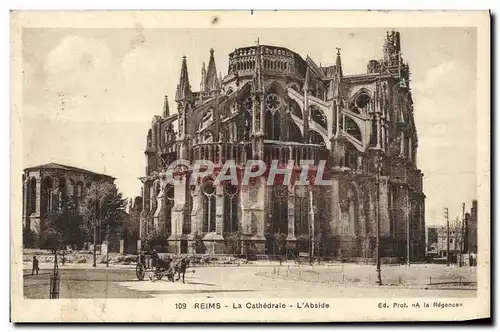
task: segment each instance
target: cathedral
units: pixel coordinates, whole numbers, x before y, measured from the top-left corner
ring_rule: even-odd
[[[228,74],[222,76],[217,74],[214,50],[210,50],[208,65],[202,64],[202,78],[198,92],[193,89],[189,80],[186,56],[182,60],[179,81],[175,96],[177,112],[170,115],[167,95],[162,115],[154,117],[148,132],[145,150],[146,168],[142,183],[142,211],[140,217],[140,240],[144,241],[154,235],[163,234],[167,240],[169,253],[241,254],[274,255],[290,250],[336,259],[367,262],[374,260],[378,233],[380,255],[387,260],[408,257],[413,261],[423,260],[425,253],[425,235],[423,174],[417,167],[418,138],[414,120],[409,66],[402,57],[399,31],[388,31],[382,46],[383,58],[370,60],[364,73],[348,74],[343,72],[340,48],[333,56],[335,64],[324,66],[283,47],[259,44],[235,49],[229,56]],[[329,180],[328,186],[311,183],[267,183],[264,174],[249,183],[234,184],[230,181],[217,181],[215,176],[227,161],[235,162],[237,172],[242,172],[248,160],[263,160],[270,168],[273,160],[284,166],[291,161],[298,166],[302,160],[311,160],[310,174],[317,172],[320,164],[326,165],[323,176]],[[191,182],[192,171],[186,168],[178,174],[179,181],[173,184],[165,180],[165,169],[175,160],[210,160],[214,165],[214,174]]]

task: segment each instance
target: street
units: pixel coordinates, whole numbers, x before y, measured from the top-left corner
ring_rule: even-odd
[[[351,298],[380,297],[476,297],[475,282],[475,271],[467,267],[423,266],[387,266],[383,272],[383,280],[387,281],[382,287],[374,283],[374,271],[372,266],[350,265],[303,267],[298,275],[299,268],[266,264],[261,265],[229,266],[216,267],[210,266],[197,266],[188,268],[185,285],[180,281],[173,283],[164,279],[152,282],[146,278],[142,281],[138,281],[135,275],[135,266],[99,266],[95,268],[76,264],[60,267],[61,282],[60,287],[60,298],[164,298],[169,297],[226,298],[237,297],[258,298],[262,297],[291,298],[328,298],[347,297]],[[39,275],[32,275],[25,264],[24,277],[24,297],[35,299],[48,298],[49,290],[49,281],[52,270],[49,264],[43,265]],[[412,281],[405,285],[406,276],[420,274],[422,279]],[[438,281],[448,278],[449,282],[438,282],[433,285],[427,285],[428,276]],[[460,285],[456,282],[450,276],[461,279]],[[399,284],[393,280],[400,280]]]

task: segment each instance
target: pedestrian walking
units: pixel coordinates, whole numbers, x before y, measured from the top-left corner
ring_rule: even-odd
[[[32,272],[31,275],[33,275],[35,271],[37,275],[38,274],[40,269],[39,268],[39,262],[37,258],[35,257],[37,256],[33,256]]]

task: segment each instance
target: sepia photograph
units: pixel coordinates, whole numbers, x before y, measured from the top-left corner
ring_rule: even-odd
[[[258,321],[285,322],[465,320],[490,317],[490,289],[489,12],[480,12],[128,12],[28,12],[11,12],[11,129],[11,300],[13,321],[246,322]]]

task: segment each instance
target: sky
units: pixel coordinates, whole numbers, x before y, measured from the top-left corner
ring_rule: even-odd
[[[334,64],[337,47],[341,48],[344,74],[365,73],[368,60],[381,58],[386,29],[329,29],[325,28],[275,29],[138,29],[23,29],[23,104],[21,113],[23,130],[23,168],[53,162],[84,168],[114,176],[121,192],[128,198],[140,195],[141,182],[137,179],[145,174],[145,162],[144,151],[147,131],[154,115],[161,115],[165,95],[169,96],[171,113],[175,112],[175,89],[179,79],[182,56],[186,55],[190,82],[193,90],[199,90],[202,62],[208,63],[210,48],[214,48],[217,70],[226,75],[229,55],[235,48],[254,45],[258,37],[261,44],[284,46],[323,65]],[[476,32],[474,28],[395,28],[400,31],[403,57],[410,65],[412,90],[418,139],[417,165],[424,174],[424,192],[426,196],[426,224],[444,225],[443,209],[447,205],[451,220],[460,215],[462,202],[470,211],[471,201],[477,197],[477,99],[477,69]]]

